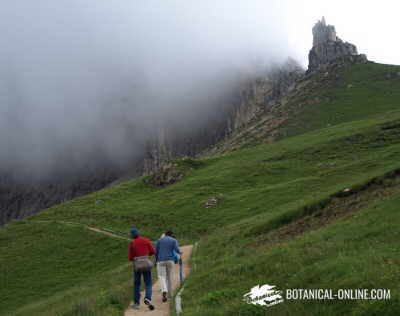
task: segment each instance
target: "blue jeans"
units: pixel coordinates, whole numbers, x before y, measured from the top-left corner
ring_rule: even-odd
[[[135,304],[140,304],[140,297],[141,295],[140,293],[141,279],[142,274],[143,276],[145,287],[145,298],[151,300],[152,294],[152,282],[151,271],[143,272],[135,272],[134,270],[134,289],[133,293],[134,301]]]

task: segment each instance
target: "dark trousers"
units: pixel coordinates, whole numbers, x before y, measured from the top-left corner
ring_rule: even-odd
[[[152,282],[151,271],[143,272],[135,272],[134,270],[134,289],[133,293],[134,301],[135,305],[140,303],[140,297],[141,295],[140,293],[141,279],[142,274],[143,276],[145,287],[145,298],[151,300],[152,294]]]

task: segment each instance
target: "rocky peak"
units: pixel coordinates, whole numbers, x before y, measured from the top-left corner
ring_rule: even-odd
[[[322,20],[317,22],[313,28],[312,30],[313,36],[313,46],[316,46],[320,44],[323,44],[330,41],[334,42],[337,41],[336,31],[334,26],[330,25],[327,25],[324,17],[322,17]]]
[[[355,45],[347,42],[344,42],[338,37],[334,26],[326,24],[324,16],[321,20],[316,23],[312,30],[313,36],[313,46],[309,53],[309,65],[307,73],[314,72],[325,68],[330,64],[344,62],[358,63],[367,61],[366,55],[359,55]]]

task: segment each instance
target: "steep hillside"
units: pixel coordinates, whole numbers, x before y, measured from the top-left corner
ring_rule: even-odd
[[[5,151],[7,159],[3,159],[0,165],[0,226],[14,219],[22,219],[44,209],[82,195],[96,191],[109,185],[149,173],[160,168],[168,161],[184,156],[195,156],[244,125],[253,118],[255,111],[266,102],[272,102],[280,98],[297,79],[303,75],[304,71],[295,61],[288,59],[286,63],[244,74],[237,70],[225,75],[221,80],[221,86],[217,86],[197,100],[198,93],[191,93],[194,99],[188,97],[177,100],[176,110],[158,117],[159,113],[152,113],[145,117],[141,123],[136,126],[130,119],[142,114],[134,112],[135,100],[126,99],[123,108],[109,106],[106,123],[97,122],[96,126],[104,125],[101,130],[113,129],[114,124],[120,124],[118,136],[107,135],[105,141],[111,142],[112,149],[108,151],[105,143],[94,145],[87,134],[83,134],[81,140],[64,145],[62,139],[52,141],[60,147],[55,157],[39,147],[35,149],[43,156],[40,160],[31,152],[27,153],[20,162],[14,157],[12,152]]]
[[[200,240],[200,253],[196,260],[199,271],[189,282],[184,300],[189,315],[231,315],[235,309],[256,315],[263,311],[243,302],[240,297],[253,285],[267,283],[287,287],[380,287],[392,289],[393,298],[384,305],[389,316],[398,299],[398,264],[397,231],[392,227],[399,219],[394,207],[399,193],[397,171],[400,167],[398,160],[400,149],[400,112],[394,111],[374,118],[342,124],[299,136],[209,159],[177,161],[175,166],[182,174],[182,179],[169,186],[155,187],[142,178],[115,186],[63,204],[40,213],[25,221],[10,224],[1,229],[1,274],[7,276],[5,290],[10,298],[2,301],[0,310],[10,316],[18,308],[33,315],[79,315],[91,310],[98,315],[108,315],[105,310],[121,311],[129,298],[129,272],[127,268],[125,254],[127,242],[107,236],[99,236],[87,230],[84,225],[106,229],[124,236],[132,225],[139,226],[145,235],[155,238],[166,229],[173,228],[182,244]],[[287,304],[280,310],[276,307],[277,313],[292,312],[302,315],[324,311],[337,316],[342,309],[366,312],[371,315],[384,302],[377,305],[336,302],[328,305],[315,303],[299,307],[300,303]],[[340,271],[351,274],[341,283],[333,281]],[[24,251],[31,260],[16,261],[12,259]],[[48,266],[44,273],[34,273],[26,277],[27,271],[38,271],[38,267]],[[104,273],[120,267],[116,279]],[[32,290],[23,284],[28,281],[38,287]],[[215,198],[217,203],[205,208],[207,201]],[[294,268],[299,278],[287,276]],[[307,264],[312,262],[320,270],[310,269]],[[338,270],[335,270],[335,260],[341,260]],[[327,269],[333,269],[331,278],[325,273]],[[82,293],[88,293],[89,299],[83,298]],[[370,225],[379,218],[379,225]],[[203,255],[214,260],[202,260]],[[373,270],[377,262],[380,268]],[[346,270],[350,265],[357,268]]]
[[[298,84],[304,89],[294,98],[289,101],[289,119],[281,125],[278,138],[295,135],[321,128],[364,118],[400,108],[400,66],[388,65],[369,62],[365,64],[355,64],[348,67],[340,67],[333,65],[324,72],[306,78]]]
[[[143,234],[155,240],[164,230],[173,229],[182,245],[200,240],[199,252],[195,260],[198,269],[189,280],[183,297],[186,315],[264,315],[266,310],[243,302],[243,295],[257,284],[274,284],[280,289],[297,288],[386,288],[391,290],[391,299],[386,301],[287,301],[271,308],[276,315],[344,315],[397,315],[400,308],[399,285],[399,233],[396,225],[400,220],[397,207],[400,197],[400,67],[373,63],[353,64],[353,57],[343,57],[340,62],[322,66],[324,71],[313,72],[296,82],[298,71],[276,72],[275,85],[266,77],[250,84],[242,91],[231,134],[201,158],[183,158],[165,164],[154,174],[118,184],[47,209],[25,220],[11,222],[0,229],[0,315],[121,315],[130,300],[131,288],[131,267],[126,261],[127,233],[132,226],[139,226]]]
[[[400,113],[392,112],[379,118],[354,122],[321,130],[317,132],[296,137],[288,138],[273,144],[263,145],[222,156],[200,160],[184,159],[176,162],[177,166],[182,166],[183,179],[170,186],[153,186],[140,178],[88,195],[49,209],[33,216],[33,220],[51,220],[73,222],[112,230],[118,232],[127,232],[132,225],[139,224],[145,233],[155,239],[165,227],[173,227],[178,235],[184,237],[185,241],[194,241],[202,235],[244,217],[253,216],[264,212],[271,207],[288,211],[292,201],[298,199],[307,204],[335,193],[341,189],[362,183],[396,168],[398,163],[396,152],[400,136],[398,132],[397,121],[390,123]],[[217,207],[205,208],[207,201],[213,198],[218,200]],[[383,129],[388,124],[394,124],[393,129]]]
[[[400,195],[399,176],[395,179],[386,179],[380,189],[375,188],[346,199],[337,197],[327,205],[311,208],[300,219],[294,220],[289,217],[283,218],[279,221],[267,220],[268,215],[250,218],[229,226],[205,239],[196,258],[197,271],[188,282],[183,298],[186,308],[185,315],[386,315],[397,315],[400,309],[399,284],[400,247],[398,242],[400,235],[398,228],[400,217],[398,210]],[[276,285],[278,290],[295,289],[331,289],[335,291],[339,289],[390,289],[390,299],[376,300],[286,300],[280,304],[265,308],[247,304],[243,300],[243,295],[255,286],[265,284]],[[372,199],[367,197],[368,194],[375,194]]]
[[[130,294],[125,290],[129,285],[130,266],[125,264],[126,252],[128,242],[122,239],[114,238],[93,231],[81,225],[51,221],[19,220],[11,223],[0,229],[0,268],[1,272],[0,295],[0,315],[77,315],[87,315],[85,311],[89,310],[96,311],[109,315],[119,315],[123,305],[128,303]]]
[[[326,67],[325,71],[307,75],[289,88],[288,93],[271,104],[264,104],[256,114],[253,119],[222,141],[208,151],[206,155],[225,152],[263,143],[269,143],[275,140],[290,136],[298,135],[313,130],[355,120],[361,119],[388,111],[398,109],[400,105],[400,66],[379,64],[371,62],[359,64],[345,58],[341,63],[334,63]],[[263,94],[259,93],[254,98],[262,98]]]
[[[221,96],[222,107],[218,115],[203,113],[210,123],[204,132],[196,114],[185,122],[188,134],[176,128],[177,121],[163,126],[151,135],[147,151],[136,157],[150,173],[146,176],[122,182],[49,208],[22,220],[11,221],[0,228],[0,315],[15,316],[31,315],[52,316],[102,315],[107,316],[122,315],[130,300],[132,292],[132,266],[127,261],[128,232],[132,226],[139,227],[143,235],[155,240],[166,230],[173,230],[182,245],[199,241],[199,247],[193,260],[196,268],[187,281],[183,295],[184,315],[364,315],[398,315],[400,310],[400,214],[398,210],[400,197],[400,67],[367,62],[365,55],[359,55],[355,46],[339,39],[334,28],[322,19],[313,29],[314,39],[309,68],[305,75],[294,61],[254,80],[246,81],[227,98]],[[96,182],[97,169],[88,170],[90,177],[81,182],[61,177],[56,180],[67,185],[69,189],[44,182],[38,188],[34,182],[28,185],[36,190],[21,190],[3,177],[0,184],[0,208],[22,210],[16,217],[25,217],[38,209],[107,185],[121,175],[100,168],[102,181]],[[288,300],[269,308],[251,305],[243,299],[253,286],[265,284],[275,285],[279,289],[389,289],[391,298],[381,300]],[[0,217],[0,224],[15,218],[8,211]],[[217,144],[194,158],[198,152],[219,140]],[[138,174],[140,168],[132,168],[133,174]],[[66,174],[75,166],[68,164]],[[176,159],[186,153],[193,156]]]

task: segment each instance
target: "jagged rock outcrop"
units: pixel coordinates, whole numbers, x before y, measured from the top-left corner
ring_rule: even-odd
[[[305,86],[310,84],[312,76],[304,76],[305,72],[299,64],[289,58],[285,64],[262,70],[258,69],[256,74],[239,75],[237,80],[231,80],[235,83],[217,99],[212,99],[208,107],[213,111],[200,112],[201,116],[191,113],[183,120],[174,120],[174,116],[182,117],[182,113],[171,113],[172,119],[163,118],[162,122],[157,122],[143,141],[144,150],[128,164],[118,167],[104,163],[99,164],[99,170],[104,170],[103,174],[97,171],[80,173],[67,180],[62,176],[57,176],[48,181],[29,184],[0,176],[0,225],[16,218],[23,218],[42,209],[86,193],[92,192],[105,186],[143,174],[154,175],[154,185],[167,185],[179,180],[182,175],[169,167],[171,161],[183,156],[206,156],[233,150],[249,145],[274,141],[279,133],[278,129],[290,116],[294,107],[301,108],[306,101],[292,103],[293,99],[300,100],[301,93]],[[367,62],[365,55],[358,55],[356,47],[352,44],[344,42],[338,38],[334,26],[327,25],[323,18],[313,29],[314,40],[313,47],[310,52],[308,74],[349,63]],[[201,108],[202,104],[198,104],[194,109]]]
[[[228,151],[234,150],[250,143],[270,142],[274,140],[279,126],[287,120],[289,116],[288,101],[301,93],[302,88],[309,83],[305,78],[303,69],[297,62],[289,58],[283,65],[269,69],[257,75],[241,78],[235,88],[231,97],[224,100],[227,105],[222,112],[215,111],[214,116],[218,118],[199,130],[188,133],[179,133],[178,129],[166,127],[160,131],[159,137],[149,144],[144,168],[145,174],[151,174],[163,168],[163,165],[180,156],[211,155]],[[306,74],[310,75],[319,71],[356,63],[364,63],[368,61],[365,55],[359,54],[355,45],[343,41],[338,37],[334,26],[327,24],[323,17],[313,28],[313,46],[309,54],[309,67]]]
[[[239,90],[240,95],[238,104],[234,108],[234,112],[230,119],[232,128],[225,139],[221,142],[203,152],[200,156],[206,156],[234,150],[250,144],[256,144],[269,142],[273,141],[276,130],[288,117],[285,108],[287,101],[287,96],[293,93],[297,93],[297,82],[304,77],[305,70],[294,60],[290,58],[282,65],[269,70],[267,73],[254,79],[254,78],[243,84]]]
[[[214,112],[210,114],[209,122],[197,122],[191,121],[191,124],[187,124],[186,126],[182,126],[182,122],[178,122],[174,123],[170,122],[158,127],[156,136],[149,140],[145,149],[143,163],[143,175],[151,175],[160,171],[173,160],[182,157],[194,157],[199,153],[217,142],[227,136],[229,129],[230,120],[227,118],[231,117],[232,107],[234,103],[234,96],[228,96],[225,100],[224,106],[216,106]]]
[[[332,63],[363,63],[367,62],[367,57],[363,54],[358,55],[357,49],[355,45],[347,42],[343,42],[336,34],[335,26],[327,25],[324,16],[321,21],[318,21],[312,29],[313,35],[313,46],[309,53],[309,65],[307,73],[311,73],[325,68]]]
[[[252,76],[244,75],[238,81],[231,94],[224,99],[226,105],[213,113],[212,119],[200,129],[180,133],[178,128],[169,127],[165,130],[160,130],[159,137],[148,144],[147,155],[144,162],[144,175],[156,174],[164,169],[164,165],[168,165],[170,161],[182,156],[202,156],[232,150],[242,145],[241,139],[244,133],[249,132],[247,127],[254,123],[261,122],[262,127],[250,131],[258,136],[269,133],[268,132],[286,119],[280,114],[281,102],[285,102],[284,95],[293,88],[298,79],[303,77],[304,69],[294,60],[289,57],[283,65],[271,67],[271,68]],[[222,140],[221,146],[214,146]]]
[[[270,110],[282,96],[284,96],[288,90],[292,88],[294,83],[303,76],[305,70],[294,60],[289,57],[282,66],[271,69],[266,73],[258,78],[249,80],[242,88],[240,91],[240,104],[235,108],[235,112],[233,118],[233,128],[230,132],[236,131],[246,125],[253,120],[258,118],[260,114]]]
[[[183,178],[184,174],[183,170],[182,170],[176,165],[178,164],[170,163],[169,164],[165,164],[159,167],[158,170],[147,177],[144,182],[149,185],[156,186],[158,187],[170,185],[175,183],[179,181]]]

